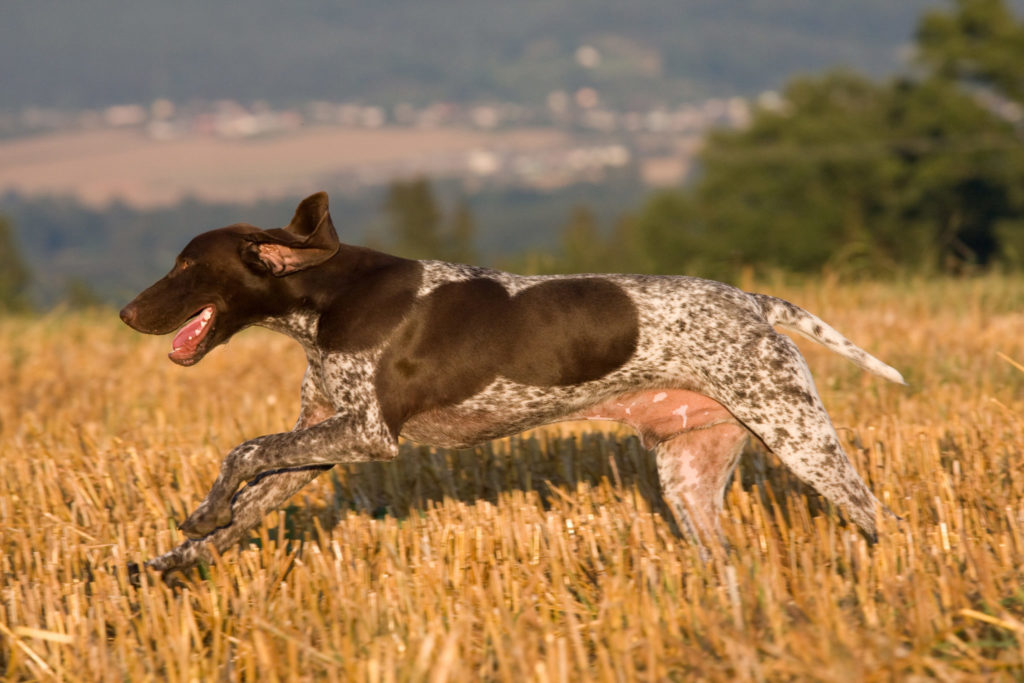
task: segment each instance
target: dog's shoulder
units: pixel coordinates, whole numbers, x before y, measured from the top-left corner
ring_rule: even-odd
[[[427,296],[439,287],[450,284],[455,283],[479,280],[487,280],[500,284],[504,290],[513,289],[517,281],[525,277],[486,267],[435,260],[418,261],[422,274],[417,294],[418,299]]]
[[[424,275],[424,270],[420,262],[396,257],[365,249],[349,248],[350,253],[345,261],[324,272],[308,293],[309,299],[318,300],[319,315],[316,344],[321,351],[346,353],[363,351],[380,346],[407,314],[416,300]]]

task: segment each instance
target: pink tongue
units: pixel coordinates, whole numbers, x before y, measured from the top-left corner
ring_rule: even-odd
[[[190,335],[198,335],[200,327],[202,323],[202,315],[195,318],[188,323],[177,333],[172,342],[172,349],[177,349],[185,346]],[[194,339],[190,345],[194,344],[198,340]]]

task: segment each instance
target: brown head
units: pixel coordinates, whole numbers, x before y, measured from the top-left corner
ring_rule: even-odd
[[[284,228],[265,230],[246,224],[237,224],[198,235],[183,249],[169,273],[140,294],[120,311],[120,318],[135,330],[150,334],[166,334],[180,328],[172,343],[171,361],[186,366],[195,364],[214,347],[226,341],[236,332],[269,317],[284,315],[304,305],[303,271],[328,262],[342,248],[329,214],[327,194],[322,192],[308,197],[300,203],[289,225]]]

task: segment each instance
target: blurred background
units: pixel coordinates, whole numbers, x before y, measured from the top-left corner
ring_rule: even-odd
[[[618,271],[695,274],[730,280],[755,276],[867,278],[1020,269],[1024,256],[1024,0],[632,0],[504,0],[223,2],[132,0],[4,2],[0,22],[0,311],[120,304],[168,269],[180,248],[196,233],[240,221],[271,227],[286,224],[301,197],[326,189],[342,239],[416,257],[478,262],[523,272]]]

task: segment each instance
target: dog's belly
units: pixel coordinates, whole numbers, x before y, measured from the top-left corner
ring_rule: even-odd
[[[582,408],[557,401],[547,405],[517,406],[508,401],[501,407],[470,402],[426,411],[409,419],[402,428],[401,436],[417,442],[442,447],[468,447],[493,439],[513,435],[530,428],[562,421],[581,420],[611,420],[627,424],[637,431],[646,447],[652,448],[659,443],[681,433],[727,423],[739,424],[724,406],[708,397],[692,391],[677,389],[652,389],[625,393],[595,402]]]
[[[704,429],[721,424],[739,424],[735,417],[723,406],[715,400],[696,392],[679,389],[655,389],[625,393],[568,416],[564,419],[613,420],[628,424],[636,430],[647,448],[652,448],[659,443],[679,434],[695,430]]]

